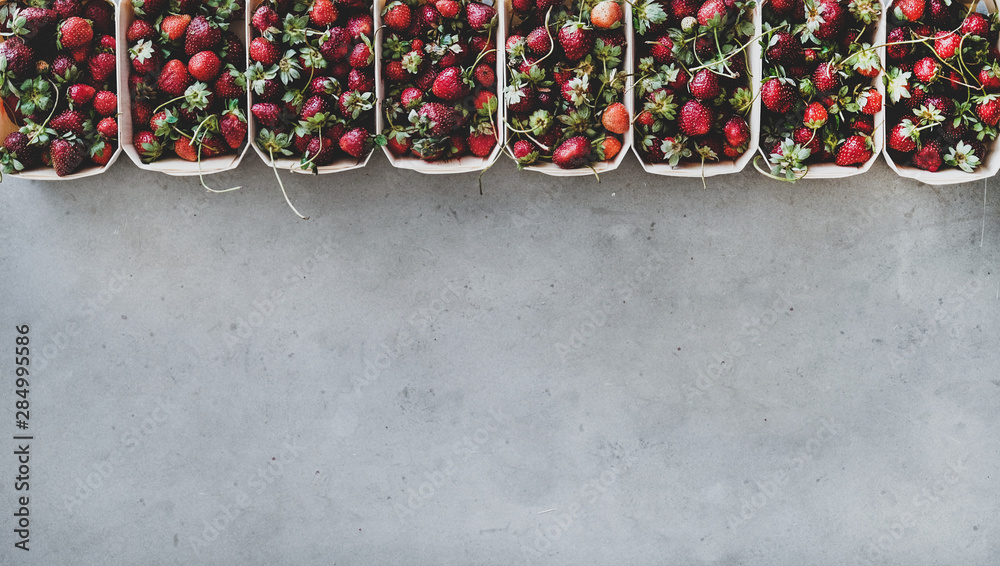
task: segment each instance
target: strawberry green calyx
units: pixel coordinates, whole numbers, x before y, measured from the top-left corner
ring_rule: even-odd
[[[288,49],[277,63],[277,75],[281,82],[286,85],[300,77],[301,66],[299,62],[298,53],[293,49]]]
[[[268,80],[273,80],[277,77],[278,70],[276,66],[265,69],[262,63],[257,62],[249,66],[246,72],[246,78],[248,87],[259,95],[263,94]]]
[[[886,92],[892,102],[896,103],[905,98],[910,98],[911,94],[910,92],[909,81],[912,75],[910,71],[901,71],[898,67],[893,67],[884,77],[886,84]]]
[[[686,158],[692,156],[692,151],[688,146],[689,138],[680,133],[674,136],[663,138],[659,148],[664,156],[664,161],[668,163],[671,167],[676,167],[682,158]]]
[[[661,3],[656,0],[643,0],[632,4],[634,27],[639,34],[645,34],[654,25],[662,23],[667,20],[667,15],[663,9]]]
[[[570,80],[564,89],[564,93],[568,95],[571,103],[578,107],[589,104],[590,95],[589,74],[582,77],[576,77]]]
[[[848,10],[852,13],[857,20],[867,25],[878,21],[881,15],[882,11],[881,3],[877,0],[852,0],[848,6]]]
[[[804,163],[809,157],[811,153],[810,149],[794,142],[793,140],[787,138],[782,142],[778,151],[770,155],[771,168],[770,173],[773,177],[783,178],[789,181],[793,181],[802,177],[806,174],[807,168]]]
[[[30,115],[40,112],[47,111],[54,108],[54,99],[53,95],[54,89],[49,81],[41,77],[25,80],[20,87],[19,109],[23,115]]]

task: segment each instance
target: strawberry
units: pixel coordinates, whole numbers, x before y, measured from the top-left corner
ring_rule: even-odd
[[[708,69],[702,69],[695,74],[689,82],[688,87],[692,95],[697,99],[702,101],[717,97],[721,92],[717,76],[715,73]]]
[[[314,0],[312,6],[309,10],[309,20],[315,25],[322,28],[327,27],[335,23],[339,16],[339,12],[331,0]]]
[[[101,85],[109,81],[116,69],[116,62],[115,55],[110,53],[97,53],[88,61],[88,67],[92,80],[95,85]]]
[[[533,164],[537,161],[539,150],[537,146],[533,142],[526,140],[518,140],[513,146],[512,154],[517,162],[519,167]]]
[[[893,150],[906,153],[916,150],[916,142],[919,138],[915,127],[911,121],[907,119],[895,125],[892,129],[886,144]]]
[[[262,37],[256,37],[251,42],[249,48],[250,59],[261,63],[267,66],[274,65],[280,59],[281,55],[272,42]]]
[[[175,140],[172,148],[175,154],[181,159],[192,162],[196,162],[200,160],[199,151],[195,144],[192,144],[191,139],[185,136],[181,136]]]
[[[397,0],[386,5],[383,11],[382,17],[383,23],[392,30],[399,31],[405,30],[410,26],[411,18],[411,12],[410,7]]]
[[[699,25],[710,27],[718,27],[709,25],[715,20],[722,23],[717,25],[724,25],[727,11],[726,4],[721,0],[706,0],[700,7],[697,12],[697,17]]]
[[[961,42],[960,36],[950,31],[939,31],[935,36],[933,47],[935,52],[940,59],[950,59],[955,55]]]
[[[275,103],[257,103],[252,106],[251,111],[255,118],[263,125],[268,128],[273,128],[278,125],[281,114],[280,108]]]
[[[922,18],[925,10],[925,0],[895,0],[893,7],[895,17],[900,20],[910,22],[916,22]]]
[[[192,19],[186,30],[184,44],[185,53],[190,56],[202,51],[213,51],[220,43],[222,39],[222,34],[216,23],[201,15]]]
[[[98,124],[96,130],[103,136],[107,138],[113,138],[118,136],[118,128],[117,121],[112,117],[108,117],[102,119]]]
[[[525,39],[525,45],[533,52],[537,55],[542,56],[546,55],[552,49],[552,40],[547,29],[543,26],[539,26],[530,32]]]
[[[152,40],[156,35],[156,30],[147,20],[140,18],[135,18],[129,26],[126,33],[126,38],[129,44],[137,42],[140,40]]]
[[[748,125],[744,119],[738,116],[732,116],[725,124],[723,130],[724,135],[728,144],[735,147],[740,147],[749,143],[750,135],[750,130]]]
[[[928,57],[924,57],[916,62],[914,65],[913,72],[917,79],[925,83],[932,83],[940,76],[941,68],[940,64],[935,59]]]
[[[492,126],[485,123],[481,130],[473,131],[468,138],[468,147],[472,154],[478,157],[488,157],[496,146],[497,138]]]
[[[90,22],[80,17],[74,16],[66,19],[60,24],[57,37],[57,44],[66,49],[71,49],[81,47],[91,42],[93,38],[93,29]]]
[[[787,82],[783,79],[773,78],[767,81],[762,85],[761,92],[761,101],[767,109],[777,113],[783,113],[788,111],[794,103],[796,95],[796,90],[792,83]]]
[[[671,0],[670,5],[675,19],[679,21],[687,17],[692,17],[696,15],[700,6],[700,2],[697,0]]]
[[[359,158],[371,149],[371,135],[365,128],[357,127],[346,132],[339,140],[339,146],[341,150],[355,158]]]
[[[375,56],[369,46],[364,43],[356,43],[349,56],[348,63],[355,68],[366,68],[372,65]]]
[[[837,149],[835,163],[839,166],[860,165],[866,163],[873,155],[870,138],[859,135],[852,135]]]
[[[166,0],[131,0],[134,12],[140,16],[147,16],[153,18],[161,12],[163,11],[167,4]]]
[[[229,148],[236,150],[240,148],[246,139],[248,128],[247,121],[235,100],[231,102],[219,123],[220,130]]]
[[[25,43],[23,39],[15,36],[0,44],[0,55],[7,64],[7,70],[15,76],[20,77],[25,77],[34,70],[34,61],[35,57],[34,50]]]
[[[609,29],[623,20],[623,11],[621,5],[614,0],[602,0],[592,8],[590,16],[591,24],[596,28],[605,29]]]
[[[838,0],[819,0],[819,6],[818,15],[824,22],[812,33],[817,39],[824,40],[829,40],[839,38],[842,34],[841,30],[844,24],[845,16],[844,9]],[[809,11],[807,7],[807,17]]]
[[[828,117],[827,109],[820,102],[813,102],[806,107],[803,120],[803,125],[810,129],[818,129],[826,124]]]
[[[66,110],[50,120],[49,124],[54,130],[60,134],[71,133],[79,137],[83,136],[85,128],[89,122],[85,116],[80,112],[76,110]]]
[[[593,47],[595,39],[591,29],[587,26],[579,22],[570,21],[560,28],[558,34],[558,40],[564,51],[567,59],[572,62],[578,61],[588,54]]]
[[[82,18],[92,21],[92,26],[96,33],[108,34],[113,32],[115,25],[114,21],[115,15],[114,7],[106,2],[94,1],[87,3],[83,11]]]
[[[656,62],[662,64],[667,64],[674,61],[673,49],[674,45],[669,36],[665,35],[657,39],[655,43],[650,48],[650,53]]]
[[[93,87],[85,84],[75,84],[68,87],[67,94],[73,106],[83,106],[91,102],[96,92]]]
[[[66,140],[62,138],[54,139],[49,148],[49,157],[57,175],[61,177],[72,174],[80,165],[86,156],[86,153],[81,143]]]
[[[986,38],[989,32],[989,24],[987,19],[984,15],[972,10],[965,18],[961,25],[961,31],[962,35],[969,35]]]
[[[187,68],[190,75],[199,81],[206,82],[213,81],[218,75],[220,70],[221,62],[218,56],[214,53],[210,51],[203,51],[195,54],[189,59]]]
[[[149,40],[140,40],[136,45],[129,49],[129,54],[134,72],[141,75],[153,73],[160,66],[160,52]]]
[[[319,48],[324,59],[331,62],[337,61],[346,58],[351,51],[351,37],[346,28],[340,27],[335,27],[328,30],[320,40]],[[251,51],[251,59],[255,59],[252,51]],[[275,48],[275,61],[277,57],[277,51]],[[251,43],[251,50],[253,49],[253,43]]]
[[[699,136],[707,134],[711,128],[714,117],[712,110],[697,100],[689,100],[681,109],[678,123],[678,127],[683,134],[690,136]]]
[[[813,81],[818,91],[822,93],[827,94],[837,91],[840,87],[840,73],[834,65],[828,62],[824,62],[819,64],[813,74]]]
[[[187,14],[182,14],[176,15],[171,14],[164,16],[159,28],[169,41],[175,41],[184,36],[192,20],[191,16]]]
[[[496,16],[496,12],[492,7],[473,1],[466,6],[466,19],[471,29],[476,30],[485,30],[493,24]]]
[[[253,27],[259,32],[262,33],[269,31],[276,31],[281,20],[277,13],[271,6],[266,4],[260,4],[253,14],[251,22]]]
[[[618,139],[612,136],[607,136],[601,143],[600,148],[603,153],[604,160],[611,160],[615,158],[622,149],[622,144]]]
[[[1000,118],[1000,96],[993,94],[988,94],[982,96],[974,97],[973,100],[975,104],[975,111],[980,120],[990,126],[996,126]]]
[[[464,81],[461,70],[456,67],[450,67],[441,71],[436,77],[433,82],[432,91],[434,95],[443,100],[453,102],[466,96],[469,91],[468,86]]]
[[[310,162],[313,167],[330,165],[336,158],[338,146],[337,140],[322,136],[315,136],[309,143],[304,154],[304,159]]]
[[[861,112],[872,116],[882,109],[882,96],[875,88],[869,88],[862,92],[858,97],[857,101],[861,109]]]
[[[231,65],[227,65],[227,69],[220,73],[214,83],[213,90],[216,95],[221,98],[235,98],[243,96],[246,91],[246,81],[244,75],[238,71]]]
[[[371,73],[367,73],[360,69],[352,69],[348,75],[347,88],[349,90],[356,90],[364,92],[374,91],[375,87],[374,78]]]
[[[157,86],[163,92],[173,96],[180,96],[193,83],[192,78],[183,62],[177,59],[170,59],[164,66],[157,80]]]
[[[552,162],[562,169],[573,169],[581,167],[587,164],[591,160],[592,149],[589,140],[583,136],[579,135],[570,138],[565,141],[554,150],[552,157]]]
[[[913,164],[918,168],[932,172],[936,172],[941,166],[943,162],[942,155],[942,149],[937,141],[933,140],[925,144],[919,149],[913,157]]]
[[[631,122],[629,114],[624,104],[616,102],[608,106],[604,111],[601,117],[602,126],[610,132],[617,134],[625,134],[631,126]]]
[[[156,160],[162,155],[163,149],[162,143],[151,131],[146,130],[137,132],[133,139],[133,144],[142,162],[149,163]]]
[[[117,112],[117,97],[115,93],[108,91],[99,91],[94,95],[93,104],[94,109],[102,116],[114,116]]]
[[[907,28],[903,27],[896,27],[889,31],[887,38],[886,54],[889,61],[901,61],[907,58],[911,53],[913,48],[911,43],[907,43]]]
[[[114,153],[115,149],[108,141],[101,140],[94,144],[90,151],[91,160],[96,164],[103,167],[109,163]]]
[[[429,133],[435,137],[440,137],[445,135],[451,131],[456,125],[457,121],[453,110],[443,104],[430,102],[423,104],[418,111],[418,119],[427,121]]]
[[[459,13],[461,9],[461,4],[454,0],[438,0],[433,4],[443,18],[455,18]]]
[[[479,64],[474,70],[474,75],[473,75],[477,85],[481,87],[490,87],[494,85],[496,81],[496,77],[495,72],[492,67],[486,64]]]

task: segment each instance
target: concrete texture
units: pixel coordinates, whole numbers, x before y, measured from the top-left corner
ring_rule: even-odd
[[[145,174],[124,160],[102,177],[58,185],[5,179],[0,203],[2,340],[7,343],[2,431],[14,435],[13,356],[16,323],[31,325],[31,552],[14,549],[14,440],[3,449],[3,564],[297,564],[717,564],[721,565],[932,564],[1000,564],[998,413],[1000,397],[1000,200],[995,181],[984,201],[983,182],[936,189],[897,178],[881,163],[862,178],[788,185],[752,173],[701,181],[644,176],[633,158],[603,179],[551,179],[499,164],[484,176],[481,197],[474,176],[429,177],[391,169],[380,155],[364,170],[317,178],[286,175],[290,196],[309,221],[295,219],[266,169],[251,154],[237,171],[210,178],[216,189],[243,183],[241,192],[207,195],[195,180]]]

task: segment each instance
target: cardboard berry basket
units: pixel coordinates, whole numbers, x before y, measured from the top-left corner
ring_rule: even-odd
[[[808,164],[807,172],[800,180],[835,179],[845,178],[865,173],[873,166],[882,152],[885,141],[884,135],[886,114],[885,110],[887,101],[885,86],[883,79],[885,58],[884,54],[886,34],[887,11],[890,9],[889,2],[882,1],[882,14],[876,28],[871,36],[859,39],[858,41],[876,46],[876,51],[883,68],[876,77],[871,78],[871,85],[875,87],[883,101],[882,107],[873,117],[875,131],[872,136],[873,146],[872,157],[860,166],[840,166],[832,162]],[[763,23],[762,9],[758,7],[757,14],[757,35],[761,36]],[[760,42],[757,42],[758,52],[757,58],[763,63],[763,54],[760,50]],[[763,77],[762,74],[756,88],[759,94]],[[845,5],[849,3],[842,0],[840,4]]]
[[[133,143],[132,103],[129,82],[131,63],[128,53],[129,48],[126,33],[135,16],[132,3],[128,0],[122,0],[118,5],[116,20],[119,40],[117,46],[118,81],[120,118],[119,128],[122,150],[139,169],[154,171],[173,176],[195,176],[222,172],[234,169],[238,166],[247,151],[249,144],[245,142],[241,149],[233,153],[202,159],[200,163],[187,161],[173,155],[166,155],[150,163],[143,163]],[[249,25],[250,14],[245,10],[244,25],[240,26],[238,21],[231,24],[231,28],[244,43],[244,63],[248,58],[246,29]],[[249,95],[247,95],[247,111],[249,115]]]
[[[496,0],[476,0],[495,8],[499,24],[495,29],[497,50],[496,75],[497,94],[499,102],[495,123],[498,142],[493,151],[486,157],[478,157],[474,155],[466,155],[458,159],[429,162],[412,155],[396,156],[384,145],[383,151],[392,166],[403,169],[407,169],[426,174],[451,174],[481,171],[489,167],[498,157],[502,148],[504,132],[504,111],[501,97],[502,93],[504,60],[502,54],[505,37],[504,21],[506,20],[506,5]],[[383,43],[383,34],[386,33],[381,15],[387,0],[374,0],[374,19],[376,32],[375,47],[376,115],[376,133],[381,134],[385,127],[384,107],[385,87],[382,77]]]
[[[641,140],[633,140],[632,151],[639,161],[645,172],[658,175],[678,177],[698,178],[737,173],[741,172],[757,153],[761,114],[760,97],[755,95],[747,121],[750,128],[750,139],[747,151],[735,160],[724,159],[717,162],[682,162],[673,168],[667,163],[645,163],[637,146]],[[750,90],[756,94],[760,91],[762,67],[762,55],[758,39],[753,38],[745,48],[746,56],[751,71]],[[752,11],[755,33],[758,37],[761,32],[761,11],[758,3],[757,7]],[[629,23],[630,43],[634,43],[634,30]],[[629,101],[634,101],[634,95],[629,97]],[[629,72],[635,72],[631,68]]]
[[[256,120],[249,111],[253,101],[252,96],[250,96],[247,115],[248,121],[248,138],[256,154],[270,167],[302,174],[313,175],[313,169],[302,169],[300,159],[284,158],[279,158],[272,160],[268,153],[259,148],[255,142],[256,136]],[[348,156],[344,157],[329,165],[315,167],[316,174],[326,174],[366,167],[374,151],[374,149],[364,156],[356,159]],[[248,44],[255,37],[252,22],[253,12],[262,4],[264,0],[249,0],[246,10],[247,15],[245,35]],[[377,24],[373,24],[374,29],[378,29]],[[250,63],[248,55],[247,62],[248,67]],[[378,64],[376,59],[375,64],[376,70]],[[374,123],[369,127],[375,127]],[[380,36],[376,33],[372,35]]]
[[[54,169],[50,167],[42,167],[27,171],[13,172],[8,175],[23,179],[49,181],[61,181],[72,180],[97,175],[103,173],[115,163],[122,150],[121,137],[121,125],[119,117],[119,134],[114,151],[108,163],[102,167],[93,163],[87,155],[84,162],[90,165],[80,167],[74,174],[61,177],[56,174]],[[5,112],[0,112],[0,142],[9,134],[18,131],[20,126],[12,121]],[[116,85],[121,86],[120,72],[116,70]],[[120,93],[118,93],[118,111],[120,116],[122,104]],[[115,2],[104,0],[90,0],[94,1],[105,1],[115,7]],[[119,45],[122,40],[116,30],[116,38]],[[0,6],[7,4],[6,0],[0,0]],[[0,43],[5,39],[0,35]]]
[[[931,172],[912,166],[895,163],[887,148],[886,140],[889,134],[890,125],[886,124],[881,137],[883,141],[883,153],[887,163],[899,176],[916,180],[929,185],[943,185],[956,184],[987,179],[996,175],[1000,168],[1000,137],[987,146],[987,154],[978,168],[974,172],[968,173],[956,168],[942,169],[936,172]],[[966,9],[971,6],[976,6],[975,11],[985,14],[992,14],[998,12],[998,6],[995,0],[985,0],[978,2],[958,1]],[[884,47],[880,55],[883,67],[887,68],[887,59]],[[889,0],[886,3],[885,13],[892,9],[893,1]],[[883,39],[888,32],[885,24]],[[884,25],[888,18],[884,17]]]
[[[621,164],[633,143],[633,129],[629,128],[622,136],[622,148],[612,160],[591,163],[591,167],[583,167],[575,169],[564,169],[550,162],[542,162],[524,167],[524,170],[534,171],[548,175],[560,177],[589,176],[615,170]],[[625,32],[626,48],[623,57],[624,72],[626,75],[625,94],[623,102],[631,119],[635,118],[633,97],[630,93],[633,85],[635,40],[632,25],[632,9],[628,2],[622,1],[623,17],[622,23]],[[507,55],[505,45],[511,22],[509,14],[513,13],[511,0],[504,0],[503,5],[505,10],[501,25],[503,33],[502,42],[498,44],[499,54],[498,85],[502,89],[507,87]],[[502,135],[504,145],[510,142],[505,121]],[[501,98],[501,110],[506,106]]]

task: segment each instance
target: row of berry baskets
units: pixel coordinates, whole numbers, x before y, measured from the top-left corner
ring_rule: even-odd
[[[499,158],[510,157],[522,168],[552,175],[586,175],[614,170],[631,149],[647,173],[701,178],[739,172],[750,164],[763,174],[785,180],[846,177],[867,171],[881,153],[899,175],[937,185],[987,178],[1000,169],[995,140],[1000,119],[1000,25],[994,0],[975,4],[951,0],[767,0],[502,0],[389,0],[168,0],[33,0],[0,2],[0,77],[4,106],[0,121],[2,172],[32,179],[71,179],[102,173],[124,151],[138,167],[176,176],[201,175],[235,169],[250,147],[277,172],[332,173],[365,166],[379,146],[394,166],[431,174],[481,171]]]

